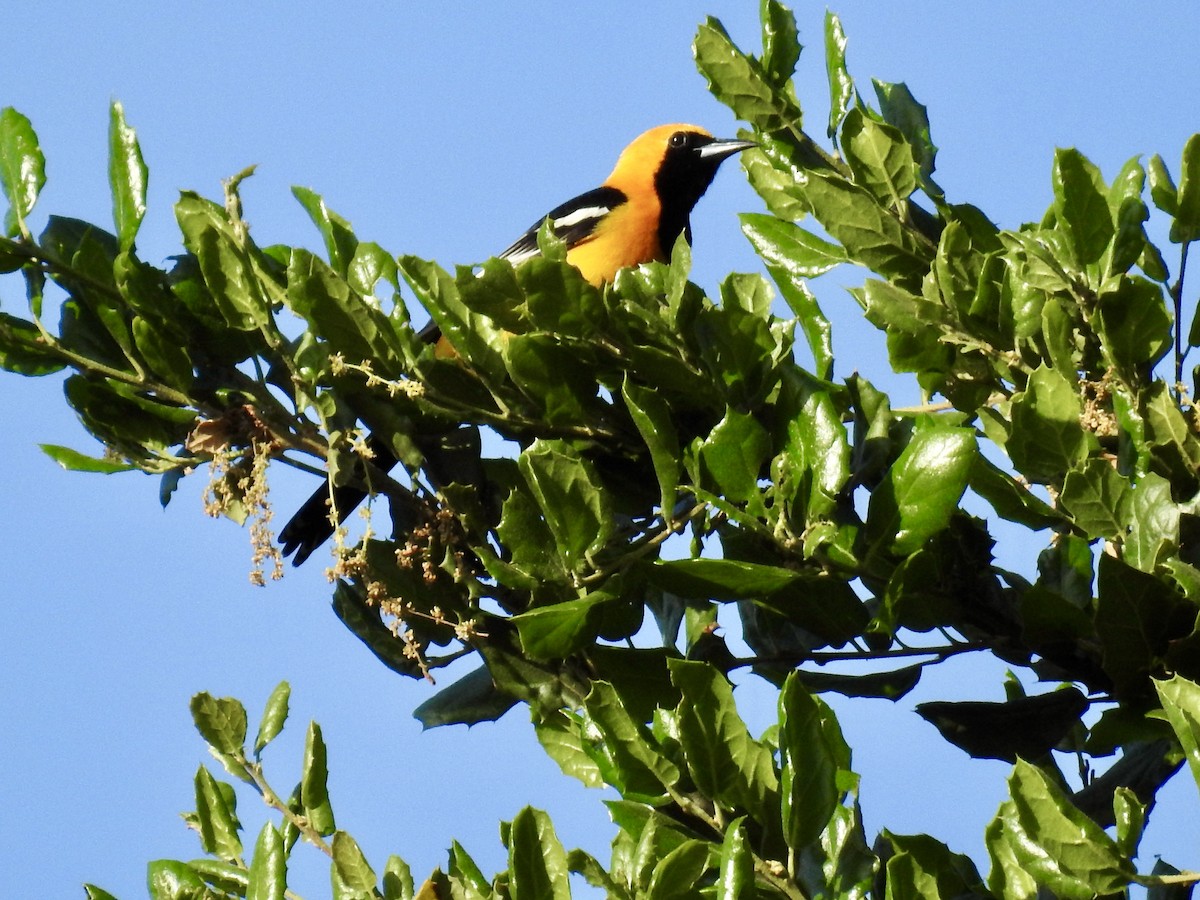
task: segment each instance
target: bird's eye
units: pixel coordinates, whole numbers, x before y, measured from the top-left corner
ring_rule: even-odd
[[[668,142],[670,147],[675,148],[683,148],[687,146],[688,142],[688,136],[687,132],[680,131],[672,134],[670,137]]]

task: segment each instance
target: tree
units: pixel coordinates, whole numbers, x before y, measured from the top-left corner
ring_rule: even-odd
[[[632,272],[603,294],[584,286],[546,236],[545,259],[515,271],[499,262],[456,273],[361,242],[313,193],[297,193],[325,237],[327,262],[299,248],[257,247],[243,227],[237,177],[220,205],[186,194],[176,208],[186,253],[166,272],[136,258],[145,164],[117,105],[111,122],[116,233],[59,218],[35,241],[24,223],[41,183],[41,153],[27,120],[6,110],[0,142],[11,221],[0,259],[29,284],[30,314],[0,319],[4,367],[32,376],[71,367],[67,399],[114,456],[101,462],[54,450],[72,468],[132,467],[163,475],[165,495],[189,468],[214,460],[213,505],[253,520],[269,459],[327,458],[335,484],[364,483],[386,497],[400,541],[372,540],[343,554],[335,604],[344,622],[390,667],[417,678],[466,653],[482,665],[421,708],[426,723],[481,720],[522,699],[537,711],[542,741],[568,772],[622,792],[613,865],[562,853],[535,811],[512,822],[509,890],[533,892],[569,865],[612,891],[665,891],[725,874],[726,890],[859,893],[885,875],[889,891],[985,892],[974,866],[930,838],[885,834],[871,851],[859,824],[849,753],[817,691],[901,698],[931,665],[961,652],[987,652],[1062,688],[1027,697],[1013,680],[1007,704],[930,704],[922,711],[970,755],[1014,760],[1010,799],[989,830],[992,893],[1029,895],[1035,881],[1067,896],[1116,891],[1129,882],[1140,822],[1159,785],[1196,752],[1194,690],[1196,423],[1181,380],[1196,328],[1182,334],[1184,264],[1199,224],[1195,138],[1185,148],[1176,184],[1162,159],[1129,163],[1111,185],[1075,150],[1055,156],[1055,205],[1035,226],[1002,232],[980,210],[947,201],[936,182],[926,113],[902,85],[876,84],[874,107],[855,88],[845,68],[837,18],[828,19],[827,50],[833,102],[828,150],[807,136],[790,79],[799,51],[789,13],[766,3],[762,54],[742,54],[714,21],[701,26],[695,45],[700,70],[761,143],[746,169],[772,214],[742,219],[795,320],[773,317],[770,286],[758,276],[730,276],[715,303],[687,281],[688,249],[677,245],[670,264]],[[886,335],[893,367],[915,374],[932,402],[904,411],[859,376],[833,381],[827,323],[804,281],[849,262],[873,273],[854,296]],[[968,490],[1044,545],[1036,580],[997,568],[987,528],[959,508]],[[781,685],[781,727],[755,741],[737,719],[721,671],[747,665]],[[238,705],[199,697],[193,708],[204,737],[237,770],[254,779]],[[197,821],[208,850],[236,869],[228,790],[199,775]],[[171,867],[163,878],[208,878],[234,892],[242,876],[266,892],[291,836],[264,831],[258,874]],[[454,341],[460,361],[432,358],[409,329],[400,279]],[[310,829],[329,831],[318,731],[296,801]],[[388,442],[408,473],[395,479],[361,461],[360,421]],[[1175,278],[1145,230],[1151,199],[1181,250]],[[365,887],[366,872],[344,835],[330,845],[347,892]],[[613,645],[637,632],[646,607],[659,621],[664,647]],[[41,320],[47,278],[67,294],[57,334]],[[518,460],[482,450],[481,427],[518,442]],[[737,657],[714,630],[737,617],[749,651]],[[1049,751],[1075,752],[1089,785],[1071,782]],[[851,659],[873,664],[867,674],[829,675],[813,666]],[[664,562],[661,547],[687,530],[691,557]],[[486,890],[459,854],[446,877]],[[796,323],[815,362],[809,372],[792,359]],[[1123,755],[1102,777],[1091,777],[1118,748]]]

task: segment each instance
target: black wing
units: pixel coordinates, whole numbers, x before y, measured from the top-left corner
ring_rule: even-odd
[[[568,248],[577,244],[592,234],[601,220],[614,209],[627,201],[626,194],[613,187],[603,186],[580,195],[558,206],[533,225],[509,247],[499,254],[499,258],[507,259],[515,265],[538,254],[537,233],[544,220],[549,219],[553,233],[567,244]]]

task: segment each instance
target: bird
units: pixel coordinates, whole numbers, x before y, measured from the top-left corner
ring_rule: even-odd
[[[680,234],[691,244],[690,214],[726,158],[756,145],[748,140],[716,138],[703,127],[686,124],[665,124],[644,131],[622,150],[611,173],[600,185],[553,208],[497,256],[516,266],[539,254],[537,233],[547,220],[552,233],[567,246],[566,261],[577,268],[585,280],[597,287],[614,280],[619,270],[654,261],[667,261]],[[329,489],[322,486],[304,503],[278,534],[284,557],[292,554],[295,567],[301,564],[334,533],[329,517]],[[350,486],[335,487],[333,499],[341,522],[368,496],[364,490]],[[386,471],[397,462],[381,440],[375,439],[370,445],[375,454],[372,464]],[[418,333],[426,342],[437,345],[443,335],[433,322]]]

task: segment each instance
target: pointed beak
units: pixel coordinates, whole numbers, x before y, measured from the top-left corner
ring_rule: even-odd
[[[698,154],[701,159],[718,162],[740,151],[757,146],[756,142],[734,139],[716,139],[698,149]]]

